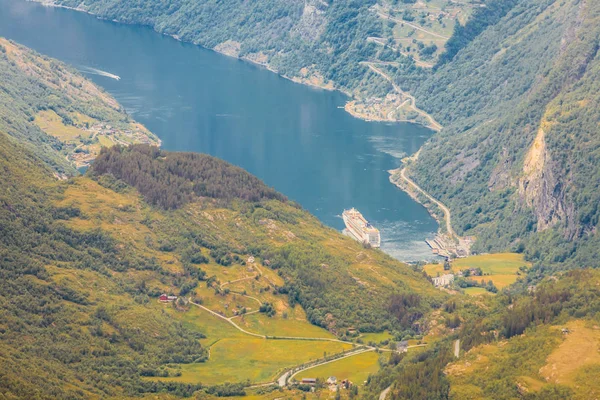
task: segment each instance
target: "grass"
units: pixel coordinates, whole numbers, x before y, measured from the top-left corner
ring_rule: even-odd
[[[271,381],[285,369],[352,348],[351,344],[323,341],[287,340],[269,340],[248,336],[223,319],[192,305],[188,311],[178,311],[170,304],[162,304],[154,301],[144,306],[136,306],[117,314],[117,320],[131,322],[142,330],[154,333],[161,330],[159,322],[163,318],[175,319],[187,328],[202,333],[207,337],[199,341],[210,350],[210,358],[206,363],[171,365],[172,372],[181,371],[180,377],[160,378],[179,382],[213,384],[249,380],[256,383]],[[386,288],[411,287],[424,296],[444,297],[409,269],[397,268],[397,263],[379,251],[366,251],[350,239],[333,234],[315,221],[309,220],[301,224],[286,224],[278,222],[275,230],[254,225],[240,218],[234,211],[212,208],[193,208],[189,217],[194,223],[204,227],[208,235],[217,234],[224,243],[241,243],[250,234],[254,240],[270,243],[274,246],[288,243],[289,239],[319,241],[326,251],[344,260],[344,267],[352,276],[370,287]],[[177,252],[158,251],[158,245],[166,238],[162,230],[169,232],[171,222],[160,213],[144,204],[137,193],[130,191],[115,193],[85,176],[73,180],[56,199],[55,204],[63,207],[72,205],[81,209],[82,217],[62,222],[76,230],[85,231],[99,227],[112,236],[124,248],[156,259],[163,269],[179,273],[182,268]],[[226,295],[217,294],[202,281],[194,291],[206,307],[232,317],[234,309],[241,307],[256,310],[259,305],[257,301],[234,292],[244,292],[258,300],[272,302],[277,312],[273,318],[258,313],[234,318],[234,322],[248,331],[271,336],[335,338],[331,333],[308,322],[304,310],[298,305],[291,309],[286,295],[276,294],[272,287],[284,285],[283,279],[274,271],[257,263],[252,269],[247,265],[219,266],[212,260],[200,266],[210,276],[215,276],[220,283],[233,282],[222,286],[232,291]],[[177,289],[161,282],[153,271],[130,271],[119,275],[127,281],[145,281],[147,286],[177,295]],[[353,375],[349,378],[360,383],[378,366],[376,357],[368,362],[364,359],[375,355],[367,355],[356,359],[360,375]],[[72,286],[85,286],[86,277],[84,273],[64,275]],[[389,332],[367,334],[367,341],[374,340],[378,342],[390,338]],[[101,294],[107,287],[99,283],[94,290]],[[263,274],[258,280],[252,277],[258,272]],[[251,278],[237,282],[232,281],[247,277]],[[153,224],[142,223],[149,218]]]
[[[469,288],[464,289],[465,294],[467,294],[471,296],[479,296],[481,295],[492,294],[483,288],[471,287]]]
[[[221,339],[210,347],[210,359],[204,363],[181,365],[181,377],[163,378],[161,380],[189,383],[201,383],[210,385],[249,380],[254,383],[268,382],[274,380],[284,369],[323,357],[325,353],[329,355],[341,352],[350,349],[351,345],[333,342],[327,342],[295,340],[270,340],[247,337],[243,338],[229,338]]]
[[[258,313],[246,316],[243,319],[239,318],[234,319],[235,323],[252,332],[271,336],[311,337],[328,338],[334,338],[334,335],[322,328],[313,325],[305,319],[304,313],[298,305],[289,315],[287,319],[277,316],[271,318],[263,314]]]
[[[567,324],[570,333],[566,334],[563,341],[558,348],[553,351],[547,359],[546,365],[540,369],[540,374],[547,380],[555,383],[573,385],[577,376],[579,370],[591,365],[595,365],[600,366],[600,328],[591,326],[586,326],[586,322],[582,320],[577,320]],[[600,382],[597,382],[596,387],[600,390]],[[556,327],[557,331],[563,327]]]
[[[387,331],[383,331],[385,332],[375,333],[366,333],[362,334],[360,338],[362,339],[364,343],[374,342],[375,343],[379,343],[386,340],[390,340],[394,337]]]
[[[380,355],[374,352],[366,352],[324,365],[309,369],[298,374],[294,378],[299,381],[303,378],[320,378],[324,380],[331,376],[335,376],[339,382],[344,379],[348,379],[357,385],[362,386],[370,374],[374,374],[379,370],[379,366],[378,362]]]
[[[77,128],[73,126],[63,124],[61,117],[52,110],[46,110],[38,113],[36,116],[34,121],[36,125],[46,133],[57,138],[62,141],[67,142],[79,142],[79,137],[89,137],[89,133]]]

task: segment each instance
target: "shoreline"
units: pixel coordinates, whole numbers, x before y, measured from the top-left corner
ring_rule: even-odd
[[[247,57],[247,56],[240,57],[214,48],[209,48],[199,44],[182,40],[177,34],[169,34],[157,31],[152,25],[132,24],[114,19],[103,18],[94,13],[79,7],[73,7],[57,4],[52,0],[24,0],[26,1],[39,4],[45,7],[52,7],[61,8],[88,14],[102,20],[121,24],[145,26],[162,35],[170,37],[182,43],[188,43],[216,53],[237,59],[266,69],[289,81],[316,89],[331,91],[337,91],[349,97],[343,107],[345,111],[353,117],[368,122],[408,123],[410,123],[423,126],[434,131],[440,130],[434,126],[422,123],[418,121],[403,119],[396,119],[382,118],[374,114],[367,114],[359,113],[351,109],[352,105],[362,100],[353,96],[349,91],[335,87],[332,81],[328,84],[317,84],[309,80],[310,76],[306,78],[296,77],[292,77],[281,74],[267,63],[260,62]]]
[[[407,194],[415,201],[425,207],[428,212],[439,224],[438,232],[433,240],[425,240],[432,250],[433,254],[448,258],[461,258],[471,255],[471,247],[475,240],[475,237],[461,237],[453,230],[451,222],[451,213],[449,208],[428,193],[414,182],[411,178],[406,176],[406,172],[410,163],[417,160],[420,152],[420,149],[417,153],[403,160],[403,166],[392,170],[388,170],[390,182]],[[437,208],[442,215],[438,215]]]

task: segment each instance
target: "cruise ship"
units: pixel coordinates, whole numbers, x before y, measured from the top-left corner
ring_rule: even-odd
[[[346,226],[345,231],[358,241],[363,243],[367,243],[371,246],[376,248],[380,247],[380,234],[379,230],[371,225],[363,216],[359,211],[354,208],[343,211],[342,217]]]

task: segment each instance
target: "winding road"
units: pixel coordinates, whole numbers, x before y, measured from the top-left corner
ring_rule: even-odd
[[[247,331],[239,326],[230,318],[224,316],[200,304],[194,302],[188,298],[190,304],[192,304],[227,322],[243,333],[247,335],[264,339],[279,340],[294,340],[317,341],[326,341],[353,345],[357,347],[357,343],[332,338],[310,337],[271,336],[263,335]],[[253,387],[266,386],[276,383],[282,387],[286,385],[288,380],[300,372],[309,369],[363,353],[378,350],[375,346],[361,345],[360,347],[349,352],[340,357],[334,359],[319,361],[309,365],[291,368],[285,372],[274,382],[269,382],[251,386]],[[395,350],[387,349],[379,349],[379,351],[392,352]],[[410,348],[426,346],[424,344],[407,347]]]
[[[406,175],[406,171],[407,167],[406,166],[400,170],[400,176],[404,181],[426,197],[432,202],[438,206],[444,213],[446,225],[447,233],[452,237],[458,237],[452,227],[451,220],[451,213],[449,209],[442,203],[433,197],[424,190],[419,186],[411,179]]]
[[[428,120],[432,129],[439,131],[444,127],[440,124],[430,115],[416,106],[416,99],[412,95],[408,93],[403,91],[387,74],[378,68],[371,62],[361,62],[361,64],[367,65],[372,71],[378,74],[387,80],[391,83],[395,91],[409,99],[411,103],[411,108],[416,112],[420,114]]]

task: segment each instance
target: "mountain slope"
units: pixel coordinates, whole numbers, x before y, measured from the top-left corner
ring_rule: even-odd
[[[567,266],[596,266],[597,262],[598,186],[600,182],[598,152],[600,144],[598,140],[598,77],[600,62],[598,58],[600,9],[596,2],[576,1],[558,2],[542,0],[523,0],[496,24],[489,27],[414,90],[422,106],[445,125],[445,130],[424,146],[417,162],[408,169],[416,182],[452,209],[456,228],[460,233],[473,234],[478,237],[477,250],[488,251],[510,248],[527,252],[528,257],[548,265],[567,261]]]
[[[393,335],[410,336],[427,331],[429,313],[443,302],[447,295],[436,290],[422,274],[376,250],[369,249],[331,229],[245,171],[207,155],[165,152],[152,145],[115,146],[101,151],[87,175],[58,180],[52,158],[58,154],[55,150],[32,150],[31,139],[49,140],[42,130],[35,130],[35,116],[27,113],[36,102],[54,98],[69,100],[68,106],[55,108],[66,113],[106,101],[87,92],[87,101],[81,104],[69,86],[48,88],[45,81],[60,82],[66,71],[59,64],[42,72],[1,84],[4,96],[14,95],[12,103],[24,106],[11,111],[9,122],[0,126],[0,346],[0,393],[7,398],[72,398],[139,397],[166,392],[174,396],[190,396],[201,389],[205,394],[243,392],[245,377],[257,383],[275,379],[280,371],[357,346],[359,332],[390,330]],[[11,42],[4,48],[26,54],[9,72],[36,70],[39,62],[55,63]],[[243,383],[231,386],[213,386],[230,370],[237,365],[233,379]],[[179,296],[177,302],[158,302],[162,293]],[[246,359],[237,352],[230,358],[231,349],[245,349]],[[259,361],[261,374],[248,375]],[[75,87],[92,85],[84,80]],[[57,132],[71,129],[66,123]],[[296,339],[273,340],[292,336]]]
[[[75,168],[86,166],[98,153],[101,147],[115,144],[142,143],[161,143],[158,139],[141,125],[134,122],[113,98],[82,76],[72,68],[55,60],[40,55],[31,50],[0,37],[0,130],[16,138],[61,175],[71,175],[76,173]]]

